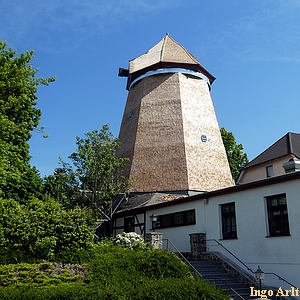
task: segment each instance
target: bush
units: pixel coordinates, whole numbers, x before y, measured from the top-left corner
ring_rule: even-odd
[[[45,286],[41,282],[39,285],[35,284],[27,284],[9,285],[6,287],[0,287],[0,299],[24,299],[29,300],[33,299],[60,300],[70,299],[74,300],[79,299],[93,300],[91,299],[108,300],[115,299],[132,300],[151,299],[162,300],[169,299],[176,300],[182,299],[186,300],[197,299],[223,299],[221,300],[229,299],[223,292],[212,287],[203,281],[194,279],[191,275],[189,269],[175,254],[157,249],[149,249],[132,251],[132,250],[118,246],[114,246],[112,241],[106,241],[96,245],[92,250],[79,250],[74,252],[72,257],[70,251],[60,252],[60,257],[65,259],[65,263],[69,262],[74,266],[74,261],[80,261],[80,264],[86,267],[82,270],[87,270],[81,278],[82,279],[72,282],[70,276],[64,275],[60,279]],[[31,267],[39,272],[36,278],[43,272],[50,272],[53,268],[53,263],[45,262]],[[27,270],[23,275],[24,281],[28,280],[28,274],[35,274]],[[6,272],[6,274],[12,274],[12,272]]]
[[[55,254],[64,250],[85,249],[91,249],[93,245],[95,223],[92,211],[87,209],[76,208],[69,211],[64,210],[58,202],[46,196],[44,200],[34,199],[29,200],[27,204],[23,205],[13,200],[6,200],[0,199],[0,262],[15,262],[14,258],[17,259],[27,257],[44,258],[48,259],[54,257]]]
[[[220,290],[213,287],[202,281],[194,281],[191,279],[166,279],[157,281],[153,280],[144,282],[134,285],[121,286],[118,282],[114,286],[96,285],[98,284],[88,285],[80,284],[76,283],[72,284],[62,284],[58,286],[50,286],[38,288],[29,288],[24,286],[19,288],[12,287],[6,288],[0,288],[0,300],[24,300],[37,300],[41,299],[46,300],[93,300],[97,299],[102,300],[164,300],[168,299],[177,300],[229,300],[230,298]]]
[[[88,264],[92,272],[87,275],[87,280],[107,283],[107,278],[112,282],[136,282],[138,278],[148,280],[150,279],[157,280],[165,278],[188,278],[192,276],[187,265],[183,264],[182,262],[174,253],[165,251],[158,249],[132,251],[126,248],[125,249],[120,246],[109,246],[109,247],[98,245],[93,251],[98,252],[96,256]]]
[[[113,240],[115,245],[119,245],[123,247],[123,248],[127,248],[132,250],[135,249],[135,250],[140,249],[144,249],[147,247],[151,247],[149,243],[145,243],[144,240],[144,238],[140,235],[134,232],[130,232],[128,233],[124,232],[122,233],[117,235]]]

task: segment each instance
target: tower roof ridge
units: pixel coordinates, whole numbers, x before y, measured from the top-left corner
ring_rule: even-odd
[[[163,44],[161,50],[160,57],[160,61],[162,61],[164,54],[166,40],[166,36],[167,38],[169,36],[168,32],[165,37],[163,39]]]

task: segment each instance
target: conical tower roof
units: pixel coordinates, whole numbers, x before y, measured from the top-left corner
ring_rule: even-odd
[[[161,62],[188,64],[200,65],[200,62],[188,51],[182,46],[173,39],[167,34],[164,38],[147,52],[138,57],[134,59],[130,60],[129,71],[130,74],[139,71],[143,69]]]
[[[160,68],[182,68],[195,71],[204,75],[208,78],[210,85],[216,78],[206,70],[194,56],[181,45],[177,42],[167,33],[164,38],[148,51],[146,53],[139,56],[129,61],[129,70],[128,86],[136,78],[147,72],[152,70],[156,70]]]

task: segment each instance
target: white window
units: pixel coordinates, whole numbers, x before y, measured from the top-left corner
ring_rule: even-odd
[[[266,168],[267,178],[272,177],[274,176],[273,167],[273,165],[268,166]]]

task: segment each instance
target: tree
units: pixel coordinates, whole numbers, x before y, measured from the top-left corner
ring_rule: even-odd
[[[49,175],[44,177],[43,182],[43,194],[49,195],[63,204],[65,208],[71,208],[77,205],[80,194],[80,190],[79,183],[76,177],[76,175],[71,166],[71,165],[64,163],[61,159],[62,168],[56,168],[53,175]]]
[[[22,52],[18,57],[16,52],[10,48],[6,50],[6,43],[0,41],[0,197],[7,198],[14,198],[18,200],[24,200],[40,191],[41,185],[41,180],[36,169],[30,166],[30,161],[29,146],[28,142],[32,135],[32,131],[38,128],[41,115],[41,111],[35,107],[37,98],[36,94],[38,85],[47,85],[56,78],[34,78],[39,69],[33,69],[30,63],[34,55],[34,51]]]
[[[247,154],[242,152],[243,148],[242,144],[237,144],[234,136],[232,132],[228,132],[225,128],[221,128],[220,130],[224,146],[226,151],[229,164],[232,175],[234,180],[238,180],[237,179],[243,167],[248,163],[248,159]]]
[[[90,207],[97,213],[101,214],[109,209],[114,199],[118,194],[126,192],[130,183],[121,175],[128,160],[127,158],[120,158],[116,155],[116,151],[120,148],[120,143],[118,139],[114,138],[112,134],[109,130],[108,124],[105,124],[100,131],[94,130],[85,134],[85,138],[76,137],[77,152],[73,152],[68,158],[72,161],[72,165],[61,160],[62,168],[56,169],[55,174],[50,177],[45,178],[45,187],[48,187],[48,193],[57,198],[68,208],[78,205],[82,207]]]

